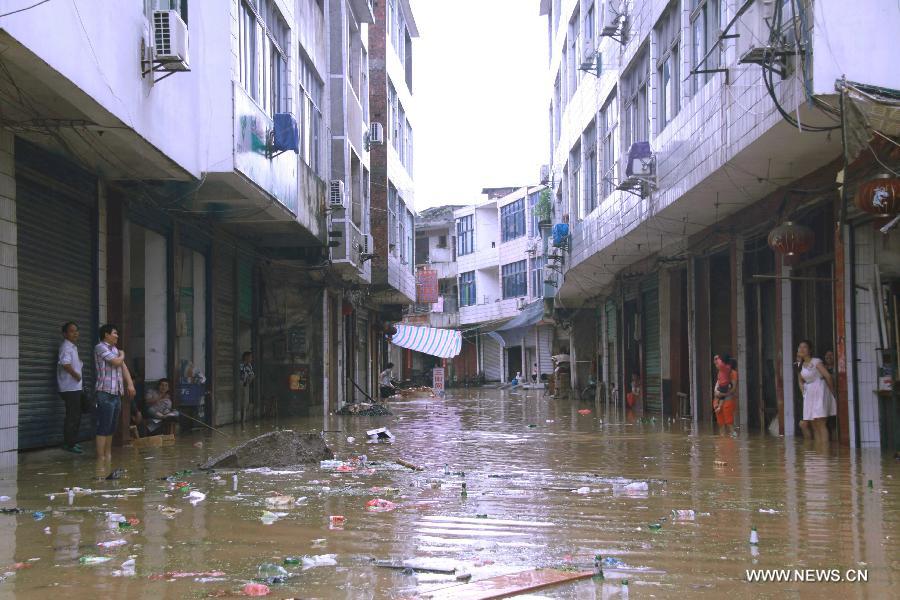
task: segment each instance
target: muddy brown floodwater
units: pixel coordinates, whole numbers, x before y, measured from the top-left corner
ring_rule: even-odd
[[[273,428],[273,424],[224,429],[231,438],[200,431],[180,437],[173,447],[115,450],[113,466],[127,470],[119,481],[98,480],[91,453],[80,457],[53,450],[22,454],[17,471],[0,474],[0,507],[21,507],[22,514],[0,514],[0,598],[196,598],[239,595],[244,585],[258,577],[260,564],[282,565],[285,557],[304,557],[315,566],[284,565],[289,578],[271,585],[271,598],[415,598],[456,582],[451,574],[407,572],[377,567],[370,559],[417,559],[427,566],[455,568],[476,580],[537,567],[591,568],[596,554],[606,557],[605,580],[588,580],[535,592],[531,598],[618,598],[626,578],[631,597],[805,597],[894,598],[900,579],[900,470],[893,458],[874,451],[817,451],[797,441],[769,437],[723,438],[676,423],[623,423],[594,406],[587,416],[577,402],[549,400],[537,391],[452,390],[445,401],[416,397],[393,403],[393,418],[329,417],[279,423],[297,430],[341,430],[324,434],[340,460],[367,454],[369,467],[342,472],[314,466],[284,471],[239,471],[235,490],[232,472],[180,474],[183,490],[160,478],[191,468],[235,443]],[[746,569],[858,569],[867,573],[867,583],[748,583]],[[394,443],[367,444],[364,429],[387,425],[396,436]],[[266,497],[276,493],[303,499],[291,507],[266,505]],[[367,512],[366,502],[379,498],[398,504],[396,510]],[[125,529],[110,521],[107,512],[139,521]],[[69,501],[65,488],[77,487],[95,490]],[[694,520],[674,520],[672,510],[694,510]],[[418,473],[392,462],[398,458],[426,467]],[[331,528],[330,515],[345,516],[343,528]],[[749,544],[752,526],[758,530],[759,545]],[[133,558],[133,570],[121,565]]]

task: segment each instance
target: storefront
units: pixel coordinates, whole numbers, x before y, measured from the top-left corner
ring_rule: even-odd
[[[17,237],[18,249],[19,369],[19,449],[25,449],[62,443],[63,405],[57,394],[57,362],[63,322],[73,321],[79,325],[81,336],[78,345],[83,367],[84,385],[89,388],[93,383],[93,346],[96,342],[97,320],[97,184],[96,179],[55,155],[48,154],[17,138],[15,148]],[[88,438],[94,430],[89,418],[82,418],[80,439]]]

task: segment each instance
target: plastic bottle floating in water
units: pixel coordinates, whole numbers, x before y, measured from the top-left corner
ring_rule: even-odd
[[[750,537],[749,543],[752,545],[758,545],[759,541],[758,534],[756,527],[755,526],[751,528]]]

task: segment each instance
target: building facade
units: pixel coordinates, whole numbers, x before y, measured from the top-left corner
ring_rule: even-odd
[[[795,435],[803,407],[793,365],[798,341],[810,338],[818,355],[834,351],[838,412],[834,433],[843,444],[879,446],[885,426],[877,373],[896,365],[896,354],[877,352],[872,342],[872,301],[858,287],[893,272],[883,266],[896,245],[897,230],[872,234],[872,217],[847,205],[861,184],[874,173],[896,171],[896,146],[875,138],[868,160],[843,160],[841,127],[848,80],[897,89],[900,79],[887,58],[892,52],[870,39],[859,41],[856,31],[886,32],[898,26],[898,16],[873,5],[858,9],[820,1],[787,3],[717,0],[652,1],[542,0],[540,10],[547,17],[550,60],[547,82],[551,147],[547,176],[554,197],[554,221],[570,225],[563,277],[554,300],[557,319],[573,324],[572,354],[592,365],[591,372],[573,368],[573,378],[598,377],[603,395],[620,403],[627,392],[635,392],[645,413],[686,417],[700,423],[712,423],[713,354],[735,356],[740,374],[738,420],[743,429]],[[802,224],[805,245],[793,257],[784,252],[784,233],[793,236]]]
[[[542,235],[540,214],[536,207],[545,188],[541,186],[513,188],[486,188],[483,192],[488,199],[476,205],[455,210],[457,284],[460,328],[465,332],[465,340],[471,345],[478,377],[486,381],[509,382],[518,372],[529,377],[535,365],[539,374],[552,374],[551,349],[558,341],[556,327],[544,319],[543,300],[546,281],[553,279],[546,265],[546,237]]]
[[[368,0],[232,0],[222,3],[192,3],[162,0],[100,10],[48,3],[4,17],[0,37],[7,50],[2,59],[0,162],[2,210],[2,355],[0,359],[0,448],[4,462],[15,462],[16,450],[59,443],[62,431],[54,380],[60,325],[68,320],[79,322],[87,386],[92,383],[92,349],[99,323],[115,322],[140,394],[166,376],[176,384],[176,406],[215,426],[250,418],[327,413],[357,394],[354,382],[371,391],[379,335],[370,290],[372,284],[370,198],[369,30],[376,17]],[[252,351],[258,379],[245,389],[237,375],[243,353]],[[90,436],[93,427],[85,417],[81,435]]]

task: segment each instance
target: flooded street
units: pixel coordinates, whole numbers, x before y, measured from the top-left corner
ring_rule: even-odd
[[[417,559],[423,565],[471,573],[472,581],[542,566],[592,570],[595,554],[605,557],[605,580],[588,579],[535,592],[530,598],[619,598],[626,578],[630,597],[889,597],[900,582],[900,469],[892,457],[844,450],[823,454],[794,441],[774,438],[727,439],[668,423],[623,423],[595,407],[546,398],[538,391],[452,390],[445,401],[421,397],[392,403],[393,418],[328,417],[325,438],[341,461],[365,454],[370,464],[344,472],[314,466],[288,471],[253,470],[210,474],[196,471],[197,464],[238,442],[269,430],[271,425],[225,429],[230,438],[205,431],[179,437],[176,446],[116,449],[112,465],[127,470],[119,481],[98,480],[92,456],[78,457],[55,450],[21,454],[17,473],[2,473],[0,508],[20,507],[23,513],[0,515],[0,598],[190,598],[239,596],[244,585],[258,577],[261,564],[283,565],[291,577],[270,585],[272,598],[414,598],[457,583],[455,575],[375,567],[371,559]],[[747,583],[745,570],[759,568],[866,569],[868,583]],[[365,429],[387,425],[397,438],[393,443],[366,444]],[[368,512],[365,503],[378,497],[398,504],[395,510]],[[273,492],[303,500],[288,508],[265,503]],[[300,431],[323,428],[320,418],[279,424]],[[128,528],[108,519],[107,512],[138,520]],[[94,489],[69,501],[65,489],[75,487]],[[285,557],[307,557],[307,565],[284,564]],[[420,472],[396,464],[397,458],[426,468]],[[345,516],[344,528],[332,528],[331,515]],[[752,527],[758,529],[759,545],[749,544]],[[111,558],[92,565],[84,557]],[[133,557],[133,571],[121,565]]]

